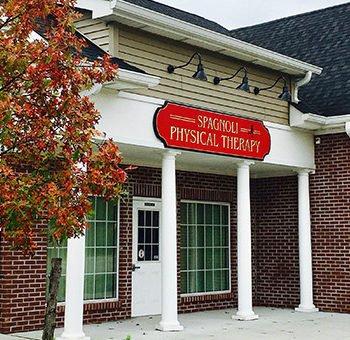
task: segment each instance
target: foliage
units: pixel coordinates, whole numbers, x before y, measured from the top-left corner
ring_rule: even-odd
[[[73,23],[79,16],[74,10],[75,0],[6,0],[0,2],[0,229],[4,237],[15,248],[31,254],[36,250],[35,225],[44,219],[48,222],[49,234],[59,242],[66,238],[80,236],[87,225],[85,217],[90,210],[89,195],[103,195],[107,200],[117,198],[121,193],[123,184],[126,180],[126,172],[120,166],[121,156],[117,146],[112,140],[102,140],[99,144],[94,143],[94,137],[101,136],[94,128],[101,117],[88,97],[82,95],[82,91],[90,88],[95,84],[111,81],[116,75],[117,67],[111,63],[107,57],[92,63],[81,57],[81,52],[84,42],[75,35]],[[33,38],[32,31],[39,31],[45,39]]]

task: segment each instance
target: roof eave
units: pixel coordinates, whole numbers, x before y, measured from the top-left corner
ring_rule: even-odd
[[[137,72],[135,72],[123,69],[119,69],[115,80],[104,84],[103,87],[118,90],[118,91],[123,90],[130,89],[151,88],[157,86],[160,82],[161,78],[154,76]]]
[[[308,72],[315,74],[321,74],[322,68],[310,64],[263,48],[220,33],[215,32],[145,8],[120,0],[109,1],[83,0],[78,0],[78,7],[89,9],[93,11],[93,18],[99,18],[108,21],[115,21],[119,22],[168,37],[175,40],[180,40],[198,47],[205,48],[226,55],[288,74],[295,76],[301,76]]]
[[[313,132],[318,135],[333,133],[346,132],[350,131],[350,114],[344,115],[340,115],[328,117],[312,113],[304,113],[299,110],[295,107],[291,105],[290,118],[290,126],[292,127],[315,131]]]

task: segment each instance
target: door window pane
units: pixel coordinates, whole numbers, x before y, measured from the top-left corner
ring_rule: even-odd
[[[147,210],[138,210],[138,248],[138,252],[137,256],[139,262],[152,261],[159,261],[159,211]]]
[[[229,235],[229,205],[221,204],[181,202],[180,210],[181,232],[180,268],[181,274],[181,293],[185,294],[226,291],[230,289],[230,277],[229,258],[230,254]]]
[[[159,211],[155,211],[153,212],[152,225],[154,227],[159,227]]]

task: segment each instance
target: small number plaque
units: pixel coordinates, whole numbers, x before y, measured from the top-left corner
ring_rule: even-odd
[[[145,253],[143,249],[140,249],[138,254],[139,258],[140,259],[144,259]]]

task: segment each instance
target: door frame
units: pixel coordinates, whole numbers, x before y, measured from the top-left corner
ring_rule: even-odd
[[[147,208],[150,210],[155,210],[159,211],[159,261],[147,261],[153,263],[161,263],[162,246],[161,241],[161,236],[162,232],[161,221],[162,209],[161,202],[162,202],[161,198],[142,197],[134,196],[132,203],[133,206],[132,211],[132,265],[137,263],[138,256],[137,252],[138,246],[138,213],[137,213],[140,208],[147,210]],[[134,277],[132,274],[131,304],[131,316],[134,317],[134,310],[133,299],[134,293],[133,288],[134,284],[133,283]],[[155,206],[153,207],[146,207],[140,204],[147,202],[155,203]]]

